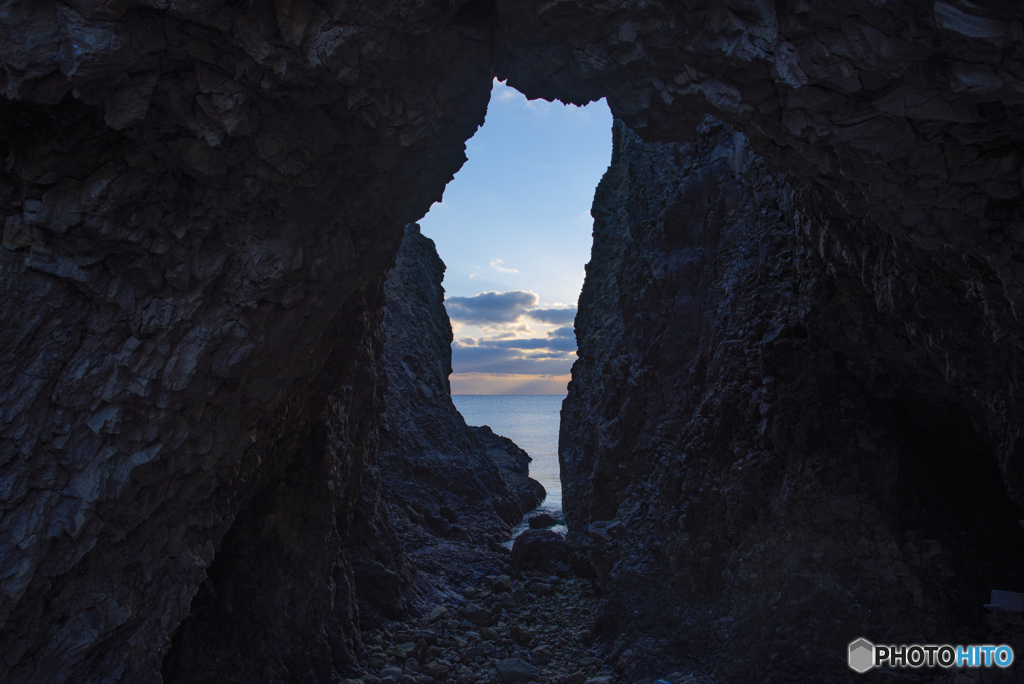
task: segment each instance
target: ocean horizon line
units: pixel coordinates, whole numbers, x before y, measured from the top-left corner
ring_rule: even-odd
[[[464,393],[454,394],[454,393],[449,396],[559,396],[564,397],[568,394],[496,394],[468,393]]]

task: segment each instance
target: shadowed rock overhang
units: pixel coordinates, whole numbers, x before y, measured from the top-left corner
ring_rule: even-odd
[[[297,458],[336,508],[323,520],[324,548],[343,548],[363,463],[374,456],[382,280],[400,244],[402,225],[423,215],[465,159],[464,142],[483,121],[492,77],[504,78],[527,95],[581,102],[605,96],[614,114],[647,140],[688,141],[705,113],[746,134],[755,153],[863,223],[863,231],[886,234],[961,280],[984,283],[984,328],[969,338],[1020,347],[1024,228],[1021,214],[1022,10],[1016,2],[807,3],[801,0],[709,2],[315,2],[311,0],[187,3],[174,0],[34,2],[15,0],[0,7],[3,246],[0,252],[0,678],[6,681],[150,681],[237,512],[287,477]],[[310,618],[328,623],[314,676],[342,667],[358,640],[350,602],[340,570]],[[1008,455],[1020,426],[1013,405],[988,417],[1007,438],[998,455],[1002,477],[1018,502],[1024,500],[1021,461]]]

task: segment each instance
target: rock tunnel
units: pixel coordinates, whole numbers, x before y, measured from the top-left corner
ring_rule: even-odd
[[[1024,279],[1021,157],[1024,86],[1024,10],[1013,1],[606,0],[351,1],[11,0],[0,5],[3,240],[0,259],[0,679],[7,682],[145,682],[219,676],[219,681],[332,682],[359,650],[355,547],[375,539],[354,513],[381,440],[383,278],[394,263],[404,225],[421,217],[464,161],[464,143],[483,121],[493,76],[532,96],[581,103],[605,96],[616,118],[614,160],[594,199],[594,250],[576,324],[581,353],[563,412],[560,450],[571,547],[605,595],[599,642],[630,682],[653,660],[699,663],[724,681],[846,681],[845,644],[868,633],[880,642],[989,638],[981,606],[988,588],[1021,589],[1024,482],[1018,378]],[[234,604],[246,618],[228,657],[199,633],[173,635],[192,610],[225,611]],[[590,534],[593,524],[611,521],[628,536]],[[259,673],[230,669],[242,652]],[[231,597],[211,591],[211,581],[236,587]]]

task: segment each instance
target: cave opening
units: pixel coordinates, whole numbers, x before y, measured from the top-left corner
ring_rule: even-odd
[[[943,550],[932,559],[929,577],[934,591],[944,594],[950,605],[950,617],[980,634],[985,631],[982,605],[988,603],[993,589],[1021,592],[1024,588],[1024,532],[1019,521],[1024,519],[1024,511],[1008,494],[992,444],[983,438],[967,416],[948,406],[910,400],[886,402],[885,407],[889,425],[899,442],[899,473],[895,487],[899,515],[908,541],[919,535],[917,546],[927,546],[927,540],[936,540]]]
[[[577,348],[573,322],[592,242],[590,209],[597,184],[610,163],[612,116],[604,99],[582,106],[527,99],[522,93],[494,79],[485,123],[467,143],[467,161],[446,188],[442,202],[435,203],[420,223],[424,235],[433,239],[447,268],[444,279],[447,312],[453,329],[451,391],[455,405],[470,425],[488,425],[497,433],[510,438],[531,456],[530,474],[544,486],[548,494],[541,508],[561,518],[561,488],[558,457],[559,414]]]

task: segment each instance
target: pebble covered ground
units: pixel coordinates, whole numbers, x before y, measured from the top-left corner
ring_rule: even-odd
[[[505,575],[484,577],[479,586],[464,589],[465,604],[436,606],[427,617],[389,625],[363,634],[369,654],[363,664],[365,674],[345,684],[474,684],[536,682],[543,684],[619,684],[610,667],[588,648],[597,601],[589,581],[571,577],[560,577],[540,572],[526,572],[522,582]],[[662,678],[674,684],[701,684],[706,680],[673,672]]]

